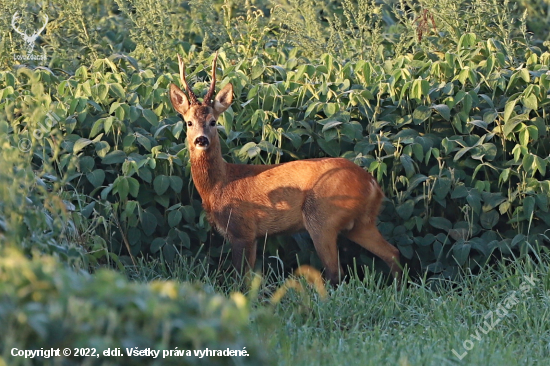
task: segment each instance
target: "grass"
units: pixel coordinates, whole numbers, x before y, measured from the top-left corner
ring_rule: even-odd
[[[544,365],[550,358],[550,298],[547,293],[550,286],[549,255],[542,254],[521,259],[507,260],[482,268],[478,274],[464,273],[455,281],[438,282],[427,280],[410,281],[406,287],[400,290],[386,284],[385,277],[367,269],[364,279],[353,278],[337,287],[329,289],[329,296],[323,300],[312,288],[302,293],[290,290],[280,303],[272,305],[269,300],[275,289],[283,285],[282,278],[269,271],[259,288],[247,294],[255,303],[255,311],[274,313],[274,321],[267,325],[263,322],[251,322],[252,331],[262,335],[269,333],[270,344],[265,349],[275,349],[279,365],[468,365]],[[200,280],[211,285],[214,290],[225,292],[243,286],[242,282],[236,283],[233,276],[221,273],[209,273],[205,263],[181,259],[170,268],[160,261],[140,264],[131,277],[140,280],[159,279],[165,277],[189,281]]]

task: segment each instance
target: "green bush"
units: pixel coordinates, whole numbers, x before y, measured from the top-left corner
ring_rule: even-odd
[[[262,315],[257,311],[251,312],[247,299],[241,293],[235,293],[229,299],[201,285],[179,284],[173,281],[154,281],[148,284],[130,282],[119,273],[111,270],[101,270],[93,275],[68,269],[52,257],[46,256],[29,260],[17,250],[2,250],[0,257],[0,326],[3,331],[0,337],[0,364],[18,365],[39,364],[88,365],[92,364],[159,365],[191,365],[208,363],[214,365],[272,365],[269,350],[262,347],[258,335],[253,335],[248,326],[251,315],[258,321],[267,321],[266,315]],[[37,358],[31,362],[23,357],[12,357],[12,348],[27,350],[71,349],[74,356],[75,349],[93,349],[94,357],[69,357]],[[246,351],[249,356],[233,357],[195,357],[194,350],[231,350]],[[156,360],[151,357],[127,356],[126,349],[136,348],[140,350],[151,349],[161,351]],[[177,350],[189,351],[193,355],[163,357],[163,350]],[[103,351],[118,348],[122,356],[104,356]]]
[[[2,117],[9,122],[8,131],[14,144],[24,135],[32,140],[32,162],[37,170],[47,162],[63,180],[58,186],[66,202],[76,208],[71,215],[91,263],[103,264],[107,260],[129,263],[137,256],[160,256],[170,264],[177,255],[208,257],[212,266],[221,264],[229,248],[218,235],[213,237],[191,180],[184,125],[172,109],[167,96],[168,84],[178,80],[175,52],[182,53],[197,95],[206,92],[211,53],[197,51],[219,47],[219,87],[230,81],[235,87],[236,101],[220,119],[224,158],[229,162],[263,164],[322,156],[342,156],[369,170],[381,184],[388,199],[380,218],[380,230],[416,268],[441,277],[454,277],[462,266],[474,269],[496,256],[530,252],[530,248],[548,241],[550,182],[547,178],[550,146],[548,138],[549,53],[529,44],[518,11],[500,7],[488,28],[478,22],[496,3],[489,1],[484,9],[465,1],[455,4],[457,13],[471,12],[468,24],[457,24],[450,6],[425,1],[418,7],[405,1],[382,7],[370,1],[360,2],[361,9],[346,1],[341,11],[347,23],[337,22],[338,13],[316,19],[320,8],[304,6],[298,18],[307,20],[303,31],[322,45],[334,30],[334,53],[309,52],[296,40],[286,39],[297,47],[291,48],[281,40],[272,40],[279,32],[289,37],[300,29],[283,24],[275,8],[266,19],[261,3],[244,2],[247,13],[233,12],[233,6],[194,1],[189,9],[172,4],[172,11],[183,15],[208,9],[225,20],[214,32],[212,17],[200,18],[180,33],[171,16],[158,23],[146,20],[159,14],[138,9],[146,3],[137,1],[120,2],[116,17],[125,18],[120,33],[134,38],[136,59],[120,53],[94,58],[78,66],[73,74],[23,66],[0,74]],[[291,269],[299,262],[320,265],[308,236],[296,235],[293,240],[270,238],[261,247],[264,258],[276,256]],[[352,34],[343,31],[358,21],[351,15],[371,8],[373,29],[401,32],[402,38],[385,38],[361,28]],[[365,252],[354,246],[347,253],[357,257],[359,266],[371,262]],[[193,38],[208,31],[219,35],[217,42]],[[175,27],[170,40],[161,37],[169,24]],[[256,21],[248,34],[242,17]],[[85,14],[98,5],[82,6]],[[362,44],[349,43],[360,36]],[[324,10],[336,8],[324,3]]]
[[[76,209],[66,198],[67,194],[63,192],[63,182],[58,178],[47,160],[41,160],[41,170],[34,170],[32,165],[30,156],[23,154],[20,149],[25,149],[31,145],[27,133],[13,134],[13,128],[5,121],[0,121],[0,199],[0,242],[3,246],[8,242],[15,243],[29,255],[32,251],[55,255],[77,267],[88,267],[88,255],[82,246],[77,244],[79,238],[83,238],[71,216],[70,211]],[[73,217],[78,218],[81,213],[75,212]]]

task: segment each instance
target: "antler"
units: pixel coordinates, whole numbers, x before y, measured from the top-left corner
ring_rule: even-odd
[[[11,21],[12,28],[26,39],[29,38],[35,38],[44,30],[47,25],[49,19],[47,15],[48,14],[44,14],[44,23],[42,27],[31,36],[29,36],[24,32],[19,29],[15,24],[16,22],[20,17],[18,13],[19,12],[15,12],[12,18],[12,23]]]
[[[216,52],[213,62],[212,71],[212,78],[211,85],[207,93],[204,98],[204,103],[207,105],[211,105],[212,101],[212,98],[215,92],[216,76],[216,66],[217,62],[218,52]]]
[[[44,14],[44,24],[40,30],[36,32],[37,35],[41,33],[45,28],[47,24],[49,19],[47,15],[48,14]]]
[[[23,32],[17,28],[15,24],[19,17],[18,12],[15,12],[12,17],[12,21],[11,24],[13,29],[22,36],[24,37],[28,37],[25,32]]]
[[[191,89],[188,84],[185,77],[185,64],[184,64],[182,59],[178,53],[179,70],[180,72],[180,78],[182,83],[185,87],[187,93],[191,101],[191,105],[199,104],[199,103],[196,96]]]

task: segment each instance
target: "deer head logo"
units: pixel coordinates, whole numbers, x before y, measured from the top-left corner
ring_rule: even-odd
[[[19,29],[15,24],[21,19],[17,11],[13,16],[11,24],[13,29],[22,36],[24,40],[27,45],[26,47],[27,51],[27,55],[29,55],[33,52],[35,42],[39,35],[45,28],[47,24],[48,20],[48,16],[44,13],[44,23],[42,27],[31,35],[30,36],[25,32]]]

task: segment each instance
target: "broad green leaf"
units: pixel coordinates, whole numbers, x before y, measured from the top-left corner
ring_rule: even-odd
[[[509,211],[511,207],[511,204],[508,200],[499,205],[499,211],[501,215],[503,215]]]
[[[530,79],[529,69],[524,68],[519,71],[519,76],[527,83],[529,83]]]
[[[252,67],[251,74],[251,80],[253,80],[259,78],[263,73],[265,69],[265,67],[262,63],[258,63]]]
[[[123,163],[126,159],[126,155],[123,151],[119,150],[116,150],[109,153],[102,159],[102,163],[105,164],[116,164]]]
[[[193,207],[189,205],[186,205],[181,208],[184,220],[188,223],[194,223],[196,215]]]
[[[510,247],[513,248],[515,247],[526,239],[525,235],[521,234],[516,234],[518,235],[515,235],[510,244]]]
[[[543,159],[540,157],[535,155],[534,157],[533,166],[533,170],[538,170],[543,177],[545,176],[546,172],[546,167],[548,163],[548,161],[547,159]]]
[[[154,214],[151,213],[147,211],[142,211],[141,215],[140,216],[140,221],[145,234],[150,237],[154,232],[157,226],[157,220]]]
[[[453,247],[453,256],[458,264],[461,265],[465,264],[466,261],[470,252],[471,246],[471,244],[467,243],[463,243],[457,242]]]
[[[153,253],[153,254],[157,252],[163,247],[166,242],[167,241],[163,238],[156,238],[151,242],[150,249],[151,253]]]
[[[415,159],[421,162],[424,158],[424,149],[421,143],[414,143],[412,146],[413,151],[413,155]]]
[[[411,177],[415,174],[415,170],[413,160],[409,155],[401,155],[399,158],[401,163],[405,169],[405,173],[408,179],[409,178]]]
[[[243,157],[253,158],[261,152],[261,150],[254,141],[250,141],[242,147],[239,151],[239,155]]]
[[[91,144],[92,142],[92,141],[86,138],[79,138],[75,143],[73,147],[73,153],[76,154],[79,152],[85,147]]]
[[[503,132],[505,137],[508,138],[509,136],[520,123],[525,122],[529,120],[529,115],[527,114],[521,114],[516,116],[509,119],[504,125]]]
[[[464,154],[465,154],[473,148],[471,147],[463,147],[456,153],[453,159],[454,163],[455,162],[461,159]]]
[[[536,110],[538,109],[538,104],[536,95],[532,94],[530,94],[530,95],[524,98],[523,97],[523,102],[522,102],[525,107],[529,109]]]
[[[471,188],[473,189],[470,189],[467,196],[466,195],[466,200],[471,207],[473,208],[474,212],[478,213],[478,215],[481,211],[481,196],[479,192],[476,188]]]
[[[490,211],[491,210],[499,205],[506,200],[506,198],[502,196],[501,192],[495,193],[483,192],[482,195],[483,201],[484,203],[482,208],[484,212]]]
[[[452,223],[447,219],[443,217],[430,217],[429,222],[432,227],[436,228],[441,229],[448,232],[448,231],[452,229]]]
[[[458,51],[459,51],[464,48],[470,48],[476,45],[477,41],[477,38],[475,33],[466,33],[461,36],[459,41],[458,44]]]
[[[181,192],[183,185],[183,180],[178,176],[170,176],[169,178],[171,187],[174,191],[175,192],[179,194]]]
[[[150,169],[144,166],[138,170],[138,176],[146,182],[149,183],[151,183],[152,179],[152,174]]]
[[[423,237],[420,236],[414,237],[414,241],[417,245],[422,246],[430,246],[435,240],[435,236],[432,234],[430,233]]]
[[[177,252],[173,244],[167,243],[163,246],[163,254],[165,259],[168,263],[172,263],[174,260],[177,253]]]
[[[95,161],[93,157],[84,155],[82,155],[78,160],[78,167],[80,172],[83,173],[87,173],[91,172],[95,165]]]
[[[182,213],[178,210],[173,210],[175,211],[171,211],[168,215],[168,222],[170,226],[170,227],[174,227],[179,224],[182,218]]]
[[[118,193],[121,199],[122,200],[126,199],[128,195],[129,191],[129,184],[127,179],[126,178],[128,177],[120,176],[115,180],[115,181],[113,185],[113,191],[114,193]]]
[[[158,125],[158,117],[152,110],[148,109],[143,109],[142,112],[143,116],[151,125],[156,126]]]
[[[94,188],[100,187],[103,183],[105,178],[105,174],[104,170],[100,169],[97,169],[93,171],[86,174],[86,177],[90,183],[94,186]]]
[[[170,178],[164,175],[159,175],[155,177],[153,184],[156,194],[160,196],[160,195],[164,194],[170,185]]]
[[[110,149],[108,142],[104,141],[100,141],[95,143],[95,149],[97,154],[100,158],[104,158],[106,156]]]
[[[529,219],[534,212],[535,204],[535,198],[532,196],[528,196],[524,198],[523,203],[523,208],[525,216]]]
[[[322,132],[326,132],[325,131],[340,125],[342,124],[342,122],[336,121],[332,121],[325,124],[322,129]]]
[[[135,178],[131,177],[126,177],[129,187],[129,192],[133,197],[137,198],[139,191],[139,183]]]
[[[102,190],[100,195],[101,199],[106,200],[109,194],[112,190],[113,189],[113,185],[112,183],[110,184]]]
[[[188,248],[188,250],[191,246],[191,241],[188,234],[186,232],[182,231],[178,231],[178,237],[180,238],[181,244],[184,248]]]
[[[151,151],[151,144],[150,140],[146,137],[138,133],[137,136],[137,140],[147,151]]]
[[[539,209],[544,212],[548,212],[549,210],[549,205],[548,207],[549,202],[549,198],[547,194],[543,193],[540,193],[535,196],[535,198],[536,204]]]
[[[321,107],[324,104],[320,102],[312,102],[314,103],[310,103],[304,115],[304,118],[308,117],[312,113],[314,109]]]
[[[124,89],[119,83],[111,83],[110,85],[109,83],[109,88],[108,90],[113,97],[115,97],[119,98],[123,101],[125,101],[126,97]]]
[[[523,169],[528,173],[531,173],[531,176],[533,176],[535,172],[535,170],[533,169],[535,158],[535,157],[533,154],[529,153],[523,157],[522,164]]]
[[[89,137],[92,138],[99,134],[99,133],[103,131],[105,118],[100,118],[102,119],[99,119],[94,123],[90,132]]]
[[[499,215],[497,211],[495,210],[488,210],[490,211],[483,212],[481,213],[480,218],[480,223],[483,228],[487,229],[491,229],[498,223],[499,219]]]
[[[328,142],[321,138],[317,140],[317,141],[319,145],[329,156],[334,157],[339,157],[340,155],[340,144],[337,139],[334,139]]]
[[[154,196],[154,200],[162,206],[166,208],[170,205],[170,197],[166,194],[162,195],[156,195]]]
[[[412,258],[414,254],[414,250],[412,246],[413,245],[403,245],[397,244],[397,246],[400,252],[405,258],[410,259]]]
[[[409,186],[408,184],[407,191],[409,192],[415,188],[420,184],[424,182],[429,179],[428,177],[422,174],[415,174],[409,181]]]
[[[517,102],[517,99],[512,99],[514,100],[508,100],[506,104],[505,103],[505,108],[503,118],[504,122],[507,123],[512,113]],[[505,137],[507,134],[508,133],[505,133]]]
[[[179,139],[182,131],[183,131],[183,126],[184,126],[182,121],[178,121],[172,128],[172,133],[176,139]],[[155,134],[156,136],[156,133]]]
[[[139,229],[137,228],[132,227],[128,229],[127,236],[129,244],[132,246],[136,245],[139,241],[140,242],[141,237],[141,233]]]
[[[327,117],[329,117],[333,115],[339,111],[339,105],[336,103],[326,103],[323,108],[324,111]]]
[[[123,148],[126,149],[130,148],[133,146],[136,139],[136,135],[134,134],[129,134],[131,135],[126,135],[123,140]]]
[[[81,211],[81,213],[85,218],[89,218],[91,215],[96,204],[96,201],[94,201],[84,207]]]
[[[412,115],[414,124],[419,124],[431,117],[432,113],[432,109],[428,107],[422,105],[417,108],[414,111]]]
[[[438,104],[440,105],[433,105],[432,108],[436,110],[445,120],[449,121],[450,119],[450,109],[447,105],[443,104]]]
[[[426,268],[427,271],[437,274],[437,273],[441,273],[444,269],[445,268],[443,264],[439,261],[434,263],[429,264]]]
[[[124,210],[124,212],[128,214],[128,215],[132,215],[134,213],[135,209],[136,208],[138,203],[137,201],[133,201],[129,200],[126,204],[126,206]]]
[[[411,216],[413,212],[414,208],[414,201],[409,199],[397,206],[396,210],[399,216],[404,220],[408,220]]]
[[[133,106],[130,106],[129,112],[129,116],[130,122],[135,122],[140,116],[140,111],[137,107]]]

